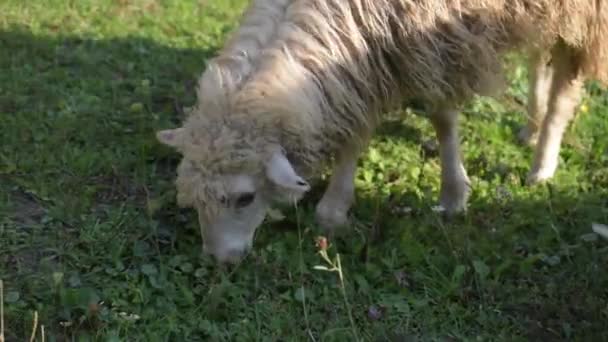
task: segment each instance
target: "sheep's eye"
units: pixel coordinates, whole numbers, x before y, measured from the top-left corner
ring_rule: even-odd
[[[254,201],[255,197],[255,193],[244,193],[239,196],[236,200],[235,204],[236,208],[241,208],[245,207],[249,205]]]

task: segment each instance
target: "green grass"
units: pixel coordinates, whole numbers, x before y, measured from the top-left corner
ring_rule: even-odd
[[[195,212],[177,209],[173,181],[178,155],[154,141],[155,130],[176,126],[183,116],[182,108],[194,102],[194,82],[237,19],[245,1],[114,0],[42,1],[5,0],[0,2],[0,277],[4,280],[6,340],[19,342],[30,336],[34,310],[47,331],[46,341],[270,341],[283,340],[352,341],[355,332],[364,340],[597,340],[608,340],[608,243],[591,234],[591,222],[608,222],[607,94],[593,85],[588,86],[587,113],[580,114],[567,133],[558,174],[550,185],[523,187],[532,151],[515,143],[515,133],[524,121],[525,71],[517,62],[509,67],[512,85],[501,101],[479,100],[468,106],[462,119],[462,146],[473,189],[468,215],[447,221],[431,210],[438,197],[439,165],[428,120],[414,115],[388,118],[361,164],[357,182],[357,202],[353,212],[355,228],[349,236],[333,242],[328,254],[340,253],[345,283],[344,299],[338,275],[313,268],[324,263],[313,241],[320,232],[312,219],[312,209],[323,191],[320,185],[299,207],[285,211],[286,220],[265,224],[257,238],[252,255],[236,269],[221,269],[202,256]]]

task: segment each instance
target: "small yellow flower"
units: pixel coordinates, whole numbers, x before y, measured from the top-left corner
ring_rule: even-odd
[[[580,111],[583,113],[587,113],[589,109],[587,105],[586,104],[582,104],[580,107]]]

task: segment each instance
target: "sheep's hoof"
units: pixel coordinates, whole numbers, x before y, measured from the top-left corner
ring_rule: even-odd
[[[528,175],[526,180],[526,184],[529,186],[546,182],[554,176],[555,170],[554,168],[542,168],[538,169],[533,169]]]
[[[341,228],[345,227],[349,225],[349,221],[347,213],[347,210],[343,210],[338,208],[327,206],[322,205],[318,205],[316,209],[315,216],[316,221],[319,226],[327,232],[332,234],[336,232]]]
[[[458,215],[458,214],[466,212],[467,206],[467,201],[465,198],[464,200],[452,201],[449,202],[444,200],[445,201],[440,201],[440,209],[437,209],[444,212],[447,217],[452,217]]]
[[[466,211],[467,203],[471,188],[469,180],[465,179],[466,180],[462,182],[457,184],[446,184],[442,187],[440,197],[440,204],[444,211],[447,216],[452,216]]]
[[[518,140],[522,145],[526,145],[532,147],[536,146],[538,139],[538,132],[534,131],[533,131],[527,126],[525,126],[519,131],[518,136]]]

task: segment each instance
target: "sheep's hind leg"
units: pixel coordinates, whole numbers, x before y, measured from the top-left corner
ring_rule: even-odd
[[[532,53],[528,64],[529,80],[528,96],[527,113],[528,117],[527,124],[519,131],[518,138],[521,143],[532,146],[536,145],[541,125],[546,115],[548,106],[553,73],[553,67],[550,62],[549,57],[544,53],[537,51]]]
[[[574,116],[576,108],[580,101],[584,79],[579,71],[576,53],[563,44],[558,44],[553,52],[553,58],[554,72],[547,113],[543,121],[535,153],[533,165],[527,179],[527,184],[535,184],[552,178],[557,168],[562,137],[570,121]]]
[[[348,146],[338,155],[329,184],[322,198],[316,208],[316,220],[319,225],[330,232],[337,228],[348,224],[348,212],[354,201],[354,180],[357,166],[357,162],[361,149],[354,146]]]
[[[448,108],[444,108],[431,113],[430,118],[435,130],[439,144],[439,151],[441,166],[441,179],[440,202],[441,206],[445,209],[448,214],[452,214],[466,210],[467,201],[470,190],[470,182],[461,160],[459,145],[458,129],[457,125],[458,121],[458,111]]]

